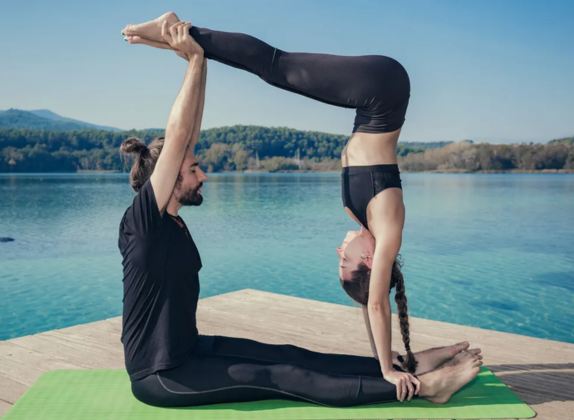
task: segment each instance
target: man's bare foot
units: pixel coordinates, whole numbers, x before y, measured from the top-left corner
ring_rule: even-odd
[[[418,396],[425,398],[434,403],[445,403],[450,399],[452,395],[469,382],[476,377],[482,364],[478,354],[474,354],[469,351],[463,351],[455,356],[456,362],[445,366],[437,370],[418,376],[421,383],[421,389]]]
[[[127,38],[131,36],[137,36],[151,41],[160,42],[165,42],[162,37],[161,32],[163,22],[167,21],[169,27],[180,20],[174,12],[168,12],[150,21],[138,24],[131,24],[126,26],[122,31],[122,35]]]
[[[439,347],[428,349],[414,354],[415,358],[417,361],[417,368],[415,372],[416,375],[421,375],[437,368],[447,361],[450,360],[459,353],[468,349],[469,345],[468,341],[457,343],[449,346]]]

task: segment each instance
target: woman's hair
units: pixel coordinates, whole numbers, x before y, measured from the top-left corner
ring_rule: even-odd
[[[402,262],[399,254],[395,260],[392,268],[390,289],[395,287],[395,301],[397,305],[399,319],[402,338],[407,353],[407,357],[402,366],[412,373],[416,370],[417,363],[410,347],[410,342],[408,312],[403,273],[401,272]],[[351,280],[347,281],[340,279],[341,284],[346,293],[354,300],[363,305],[367,305],[368,303],[371,270],[365,263],[360,263],[356,271],[352,271]]]
[[[131,169],[129,178],[131,187],[137,192],[150,177],[155,167],[156,163],[164,144],[164,137],[156,137],[148,146],[138,138],[134,137],[130,137],[123,142],[120,147],[120,152],[124,154],[134,154],[136,155]]]

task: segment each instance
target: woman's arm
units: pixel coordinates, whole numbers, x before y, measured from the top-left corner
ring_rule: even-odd
[[[365,324],[370,344],[373,355],[374,358],[378,360],[378,356],[375,342],[373,336],[372,329],[370,323],[367,305],[362,305],[362,311]],[[402,363],[398,360],[399,353],[395,351],[392,351],[392,361],[394,364],[398,364]]]
[[[164,144],[154,170],[150,178],[159,211],[163,212],[169,201],[187,148],[193,135],[197,130],[196,126],[202,106],[201,97],[202,80],[204,76],[204,60],[203,51],[189,34],[189,25],[181,22],[169,28],[164,27],[164,37],[171,47],[185,53],[189,60],[187,69],[181,89],[172,107],[166,128]]]
[[[390,188],[381,192],[371,200],[367,209],[367,217],[370,231],[375,239],[375,246],[369,288],[369,298],[367,306],[368,315],[380,365],[383,375],[393,370],[392,361],[391,336],[391,310],[389,298],[390,283],[393,264],[401,246],[404,221],[404,207],[401,190],[396,188]]]
[[[389,299],[389,291],[393,264],[401,246],[405,212],[402,194],[402,190],[395,188],[390,188],[383,191],[373,198],[367,209],[367,217],[369,224],[369,228],[375,239],[375,246],[369,288],[369,299],[367,305],[368,315],[379,361],[384,379],[396,385],[398,401],[409,400],[420,390],[420,381],[411,374],[395,370],[392,364],[391,335],[391,311]]]
[[[391,336],[391,309],[389,299],[389,291],[392,266],[394,259],[388,243],[386,245],[382,243],[383,239],[379,236],[376,240],[375,253],[374,251],[369,288],[369,298],[367,306],[367,311],[377,355],[383,376],[387,373],[393,370],[392,361]]]
[[[375,344],[371,327],[369,317],[368,309],[367,305],[362,305],[362,311],[366,328],[371,348],[374,358],[378,359],[377,349]]]

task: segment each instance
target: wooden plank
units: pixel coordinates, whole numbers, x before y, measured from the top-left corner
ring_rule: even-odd
[[[51,356],[38,351],[20,346],[9,341],[5,341],[0,347],[0,359],[2,362],[0,365],[0,376],[9,378],[27,385],[33,384],[39,375],[46,371],[57,369],[76,369],[80,367],[65,360],[66,355]]]
[[[97,368],[103,365],[112,364],[119,366],[116,362],[118,358],[119,354],[113,352],[109,353],[102,349],[76,343],[71,343],[59,337],[55,337],[47,333],[40,334],[14,339],[13,343],[30,350],[41,349],[42,353],[52,357],[58,357],[58,355],[65,355],[67,360],[72,364],[86,368]]]
[[[23,384],[22,382],[11,379],[5,377],[1,377],[0,384],[0,399],[7,403],[12,404],[29,388],[30,384]]]
[[[0,400],[0,416],[1,416],[9,410],[9,409],[14,405],[1,399]]]

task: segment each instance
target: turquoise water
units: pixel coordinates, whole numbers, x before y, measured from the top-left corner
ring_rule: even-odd
[[[410,312],[415,316],[541,337],[574,342],[574,175],[503,174],[402,174],[407,214],[402,251]],[[122,307],[121,259],[117,247],[117,226],[133,195],[124,174],[56,174],[0,175],[0,237],[13,237],[15,242],[0,243],[0,340],[120,315]],[[338,284],[336,248],[348,230],[356,227],[341,209],[339,173],[310,173],[306,174],[213,174],[204,188],[205,203],[200,208],[184,208],[181,213],[194,236],[205,265],[200,275],[203,297],[245,288],[257,289],[352,305]]]

